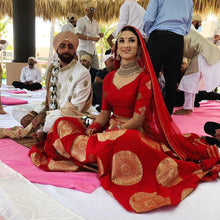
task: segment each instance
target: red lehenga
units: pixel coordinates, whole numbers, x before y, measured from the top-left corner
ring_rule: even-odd
[[[114,113],[110,120],[105,132],[89,136],[84,135],[86,127],[80,119],[66,117],[58,119],[47,136],[46,142],[32,147],[29,154],[34,164],[42,169],[50,171],[76,171],[82,169],[94,169],[93,163],[98,164],[98,170],[100,177],[101,185],[125,207],[128,211],[142,212],[149,211],[167,205],[176,205],[195,189],[199,181],[216,178],[220,169],[218,148],[215,146],[209,146],[202,142],[199,137],[195,134],[182,135],[170,116],[165,106],[156,77],[154,73],[150,59],[141,35],[139,33],[142,49],[142,59],[139,64],[145,69],[136,77],[134,81],[119,89],[115,87],[112,82],[115,71],[107,75],[103,87],[103,95],[102,110],[110,110]],[[133,112],[144,114],[146,119],[143,127],[138,130],[126,129],[115,130],[113,129],[132,116]],[[116,70],[119,65],[116,60]]]

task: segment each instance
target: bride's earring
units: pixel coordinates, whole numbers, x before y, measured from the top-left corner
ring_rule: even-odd
[[[120,55],[117,50],[116,60],[121,60],[121,56]]]
[[[141,57],[141,50],[139,49],[137,53],[136,58],[138,61]]]

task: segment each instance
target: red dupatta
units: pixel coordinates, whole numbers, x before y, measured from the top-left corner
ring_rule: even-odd
[[[181,133],[179,129],[173,120],[168,111],[164,102],[163,98],[158,82],[149,54],[147,50],[145,42],[140,33],[135,27],[129,26],[135,29],[139,37],[142,55],[139,61],[140,66],[146,70],[150,75],[152,83],[153,96],[152,105],[152,117],[146,118],[146,122],[150,127],[150,135],[160,139],[162,141],[169,146],[172,151],[177,155],[179,159],[184,160],[189,160],[197,162],[203,159],[215,158],[216,162],[219,158],[219,154],[217,146],[214,145],[209,147],[204,144],[198,142],[196,145],[191,143],[188,138],[186,139]],[[120,65],[120,61],[115,59],[115,69],[117,70]],[[117,53],[117,43],[115,49],[115,58]]]

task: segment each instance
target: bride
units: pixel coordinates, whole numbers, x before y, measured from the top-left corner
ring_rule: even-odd
[[[125,26],[118,35],[115,47],[115,69],[105,77],[103,87],[102,107],[100,114],[88,128],[83,124],[83,120],[69,117],[64,117],[57,120],[49,133],[45,142],[32,147],[29,153],[33,163],[37,166],[48,171],[76,171],[86,169],[94,170],[96,163],[97,165],[102,187],[109,192],[129,211],[144,212],[167,205],[176,205],[195,189],[199,181],[217,178],[219,170],[219,154],[216,145],[210,146],[202,142],[196,134],[182,135],[167,111],[144,41],[139,32],[133,26]]]

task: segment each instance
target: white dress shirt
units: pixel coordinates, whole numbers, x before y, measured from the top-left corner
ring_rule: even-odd
[[[193,4],[193,0],[168,0],[170,1],[162,0],[150,0],[145,13],[143,21],[144,25],[144,31],[148,39],[150,35],[154,30],[164,30],[176,33],[183,36],[187,35],[190,31],[190,27],[192,22]]]
[[[34,66],[33,69],[29,68],[29,66],[25,66],[22,70],[20,78],[21,82],[30,81],[32,81],[34,83],[38,82],[39,84],[42,80],[42,78],[40,69]]]
[[[121,4],[119,18],[119,22],[116,29],[113,34],[113,35],[116,39],[118,33],[124,26],[129,25],[136,27],[140,32],[143,37],[146,38],[146,36],[144,32],[143,31],[143,18],[145,13],[145,9],[135,1],[126,0],[122,5]]]
[[[77,22],[76,33],[77,33],[92,37],[101,37],[98,35],[100,32],[99,27],[97,21],[93,19],[92,18],[92,22],[86,15],[83,17],[79,18],[79,19]],[[79,39],[79,42],[78,51],[85,51],[93,55],[97,54],[95,44],[96,43],[95,41],[87,40],[83,40]]]

